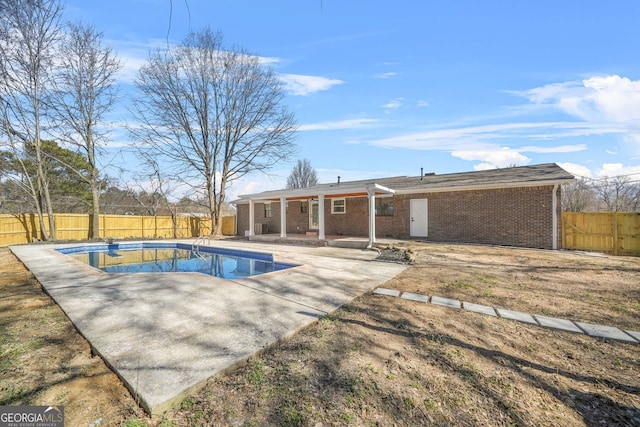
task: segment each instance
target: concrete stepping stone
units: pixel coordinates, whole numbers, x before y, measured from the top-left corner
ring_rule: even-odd
[[[434,295],[431,299],[431,303],[437,305],[453,308],[461,308],[461,302],[458,300],[440,297]]]
[[[400,296],[400,291],[391,289],[383,288],[377,288],[372,292],[375,294],[389,296],[397,297]]]
[[[544,316],[533,314],[534,317],[542,327],[578,333],[582,334],[583,332],[580,328],[570,321],[565,319],[556,318]]]
[[[537,325],[537,323],[533,317],[527,313],[509,310],[500,308],[496,308],[496,311],[500,317],[505,319],[514,320],[530,324]]]
[[[417,294],[415,293],[406,292],[402,293],[401,298],[414,301],[428,303],[429,299],[429,296],[425,295]]]
[[[463,309],[473,312],[492,316],[497,317],[497,315],[494,309],[494,308],[488,306],[477,304],[467,302],[463,302],[462,305]]]
[[[603,338],[607,339],[623,341],[628,342],[638,343],[638,341],[631,336],[619,329],[615,327],[585,323],[575,322],[587,335],[598,338]]]
[[[626,333],[630,335],[639,342],[640,342],[640,332],[637,331],[625,330]]]

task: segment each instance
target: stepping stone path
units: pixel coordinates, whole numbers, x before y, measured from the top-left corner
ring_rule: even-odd
[[[606,338],[629,342],[637,342],[633,337],[629,335],[617,328],[613,327],[594,324],[577,322],[575,323],[588,335],[598,338]]]
[[[495,309],[491,307],[467,302],[463,302],[462,305],[465,310],[492,316],[497,317],[497,315]]]
[[[537,323],[533,317],[526,313],[499,308],[496,308],[496,311],[500,317],[512,320],[516,320],[522,322],[537,325]]]
[[[586,334],[591,337],[640,344],[640,331],[622,330],[615,327],[579,322],[573,322],[569,320],[527,313],[482,305],[436,296],[432,296],[430,300],[431,304],[452,308],[462,308],[468,311],[518,321],[529,324],[557,330],[582,334]],[[372,293],[379,295],[396,297],[422,303],[429,303],[430,296],[384,288],[376,288]]]
[[[402,292],[401,298],[419,302],[423,302],[425,303],[429,302],[429,297],[425,295],[418,294],[406,292]]]
[[[372,292],[375,294],[388,296],[399,297],[400,295],[400,291],[390,289],[382,288],[377,288]]]
[[[535,318],[541,326],[549,328],[561,330],[578,333],[582,334],[584,332],[572,322],[568,320],[537,315],[534,315]]]
[[[437,305],[453,308],[461,308],[461,302],[458,300],[440,297],[434,296],[431,299],[431,303]]]

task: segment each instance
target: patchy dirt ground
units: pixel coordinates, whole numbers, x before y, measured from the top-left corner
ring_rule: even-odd
[[[145,418],[114,374],[96,357],[91,357],[89,347],[54,303],[43,293],[37,283],[6,249],[0,249],[0,404],[64,404],[68,426],[88,425],[100,419],[100,426],[308,425],[312,426],[359,425],[577,426],[640,425],[640,345],[598,340],[581,335],[555,331],[498,318],[389,297],[367,294],[302,331],[289,341],[261,355],[233,373],[210,380],[204,389],[158,419]],[[640,258],[465,245],[411,243],[395,252],[399,261],[403,250],[410,247],[414,263],[406,271],[383,285],[388,288],[453,298],[493,306],[640,331]]]

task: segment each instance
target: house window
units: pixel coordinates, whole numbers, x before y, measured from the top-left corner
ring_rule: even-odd
[[[265,204],[264,202],[264,217],[267,218],[271,217],[272,215],[271,203],[270,202],[266,202]]]
[[[375,216],[393,216],[394,210],[394,205],[393,201],[388,201],[388,199],[377,198],[375,201]]]
[[[332,200],[331,205],[331,213],[334,214],[341,214],[346,212],[346,206],[345,199],[330,199]]]
[[[300,207],[300,212],[304,214],[308,213],[308,202],[306,201],[302,201]]]

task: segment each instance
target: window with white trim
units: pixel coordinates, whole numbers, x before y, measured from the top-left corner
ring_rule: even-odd
[[[264,205],[264,217],[267,218],[271,217],[272,215],[271,203],[269,202],[265,202]]]
[[[331,213],[334,214],[342,214],[346,213],[346,201],[343,197],[342,199],[331,199]]]

